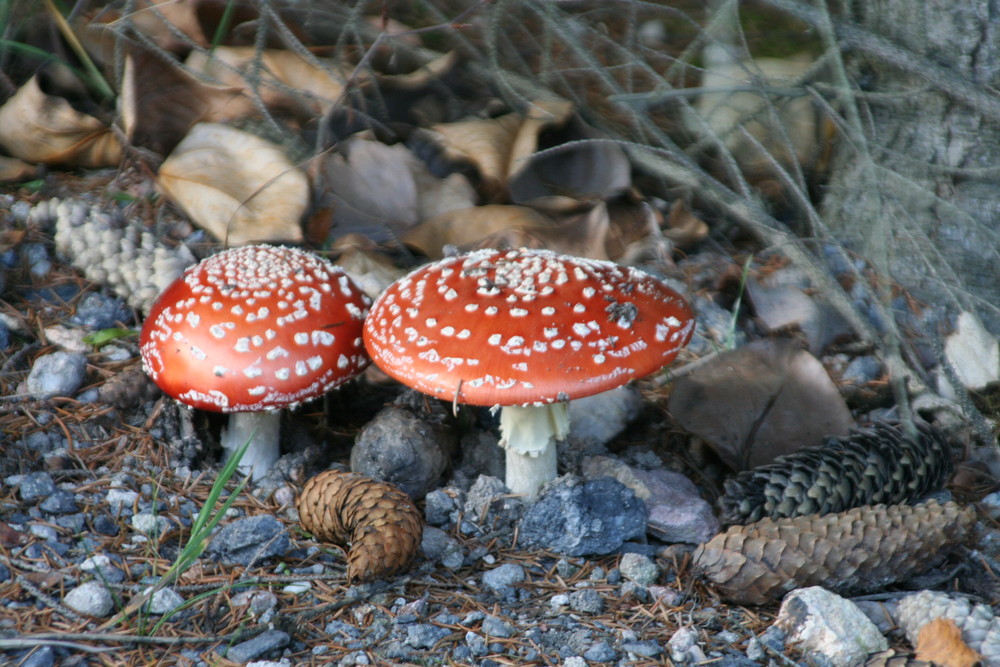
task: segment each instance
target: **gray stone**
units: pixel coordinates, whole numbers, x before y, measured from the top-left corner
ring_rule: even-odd
[[[425,507],[425,521],[431,526],[447,526],[452,520],[453,516],[462,504],[461,496],[465,494],[458,489],[453,487],[446,489],[436,489],[427,494],[424,499]]]
[[[585,482],[568,474],[545,486],[539,499],[528,507],[519,527],[520,544],[527,548],[541,548],[572,556],[608,554],[617,550],[627,540],[641,538],[645,535],[647,515],[645,506],[636,496],[634,492],[616,480],[606,477]]]
[[[79,566],[82,571],[92,575],[99,580],[104,582],[116,584],[125,580],[125,572],[117,566],[107,554],[97,554],[82,561]]]
[[[15,662],[18,667],[53,667],[55,664],[55,652],[53,648],[49,646],[40,646],[31,650],[30,654],[23,659]]]
[[[660,572],[659,568],[653,560],[646,556],[636,553],[629,552],[622,555],[619,566],[621,573],[625,578],[634,582],[642,586],[649,586],[657,582]]]
[[[699,644],[699,633],[694,627],[684,626],[675,631],[667,642],[670,653],[671,660],[676,663],[699,663],[705,661],[706,657]]]
[[[507,563],[483,573],[482,578],[483,585],[494,592],[499,592],[518,583],[523,582],[526,578],[526,574],[522,566],[514,563]]]
[[[263,514],[237,520],[223,527],[211,540],[206,550],[206,554],[226,564],[237,564],[246,567],[253,563],[258,563],[263,560],[284,555],[292,547],[287,530],[275,517],[269,514]]]
[[[482,621],[481,632],[490,637],[505,638],[512,637],[516,632],[516,628],[510,623],[502,618],[496,616],[488,615]]]
[[[439,423],[432,423],[401,407],[389,406],[378,413],[361,431],[351,452],[350,466],[352,471],[394,484],[415,499],[421,499],[430,491],[436,488],[443,473],[447,466],[455,444],[455,438],[450,429]]]
[[[818,586],[794,590],[786,595],[782,602],[775,625],[786,633],[788,643],[803,651],[825,657],[833,667],[849,667],[863,662],[868,654],[885,650],[889,647],[886,639],[871,620],[852,602]]]
[[[618,655],[614,649],[609,645],[607,641],[601,640],[593,645],[584,652],[582,657],[587,661],[596,662],[611,662],[617,659]]]
[[[100,618],[109,615],[113,608],[113,597],[104,585],[94,580],[80,585],[68,592],[63,601],[66,606],[81,614]]]
[[[612,477],[630,488],[645,503],[648,513],[648,532],[667,543],[681,542],[700,545],[719,532],[719,524],[710,504],[702,498],[696,486],[685,476],[662,468],[645,470],[608,457],[593,457],[584,461],[582,468],[586,478]]]
[[[463,550],[459,542],[442,530],[433,526],[424,526],[421,542],[421,549],[428,560],[441,562],[441,564],[450,569],[456,569],[462,565],[464,561]]]
[[[70,492],[63,489],[58,489],[40,503],[39,508],[46,512],[54,514],[69,514],[79,511],[79,507],[76,502],[74,495]]]
[[[595,614],[603,612],[605,606],[604,601],[600,594],[595,590],[591,588],[585,588],[573,592],[569,594],[569,607],[575,611],[583,613],[593,613]]]
[[[87,360],[84,355],[58,351],[43,356],[36,359],[26,381],[26,392],[34,398],[42,400],[58,396],[71,397],[82,385],[84,381]]]
[[[449,629],[425,623],[416,623],[407,626],[406,633],[406,643],[413,648],[424,649],[432,649],[440,641],[446,637],[452,632]]]
[[[605,446],[626,428],[638,415],[644,403],[638,388],[632,385],[624,385],[617,388],[594,395],[573,400],[567,405],[570,421],[570,432],[566,440],[581,455],[593,455],[605,451]]]
[[[631,641],[622,644],[622,650],[642,657],[653,658],[660,655],[663,651],[659,644],[654,640],[645,640],[641,641]]]
[[[512,496],[505,483],[498,478],[480,475],[468,492],[463,510],[465,517],[492,531],[510,532],[524,512],[525,503],[521,498]]]
[[[455,482],[464,487],[468,487],[479,475],[484,475],[503,479],[505,475],[505,451],[499,446],[497,434],[480,429],[476,429],[462,435],[458,448],[461,452],[461,464],[455,471]]]
[[[30,502],[41,498],[45,498],[54,493],[57,489],[54,482],[49,474],[44,472],[36,472],[24,476],[19,485],[19,492],[22,500]]]
[[[97,330],[112,328],[122,324],[129,325],[132,320],[132,312],[121,299],[104,295],[97,292],[88,292],[78,301],[74,315],[70,319],[70,323],[90,329]]]
[[[133,515],[131,519],[131,523],[134,530],[143,535],[158,536],[171,526],[172,522],[165,516],[149,512],[140,512]]]
[[[225,656],[228,660],[239,663],[245,663],[264,655],[283,648],[288,645],[290,638],[287,633],[277,630],[268,630],[253,638],[235,645],[230,648]]]
[[[482,636],[472,631],[468,631],[465,636],[465,642],[470,651],[473,656],[484,656],[488,651],[488,645],[486,639]]]

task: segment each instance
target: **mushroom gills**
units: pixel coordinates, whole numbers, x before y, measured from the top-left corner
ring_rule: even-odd
[[[513,493],[526,496],[530,500],[537,498],[540,487],[557,476],[557,453],[556,442],[568,436],[570,426],[567,403],[560,402],[539,406],[506,406],[502,408],[500,418],[501,445],[506,451],[506,483]]]
[[[239,470],[245,474],[251,474],[255,482],[267,474],[280,455],[279,439],[281,412],[277,410],[257,412],[241,412],[231,413],[228,427],[223,427],[220,434],[220,441],[226,453],[227,459],[238,451],[247,441],[251,441],[239,463]]]

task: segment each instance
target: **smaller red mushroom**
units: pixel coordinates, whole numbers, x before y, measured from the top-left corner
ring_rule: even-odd
[[[232,414],[220,440],[230,454],[253,438],[239,466],[259,480],[279,457],[280,410],[319,396],[359,374],[370,363],[362,342],[362,325],[371,301],[342,269],[310,253],[295,248],[258,245],[225,250],[191,267],[159,296],[142,327],[139,347],[145,371],[164,392],[191,407]]]
[[[570,399],[601,393],[654,372],[673,360],[693,334],[694,321],[691,309],[683,297],[660,280],[641,271],[607,262],[565,256],[544,250],[510,250],[484,250],[449,258],[420,268],[390,286],[376,299],[364,328],[365,343],[375,365],[402,383],[443,400],[482,406],[503,407],[500,419],[501,443],[506,449],[506,483],[511,490],[534,500],[542,484],[557,476],[555,442],[568,434],[569,422],[566,405]]]

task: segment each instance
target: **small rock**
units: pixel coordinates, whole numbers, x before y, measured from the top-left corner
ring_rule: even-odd
[[[464,513],[467,518],[476,522],[482,526],[486,526],[493,531],[511,531],[514,525],[523,513],[525,504],[522,498],[510,496],[510,491],[502,480],[481,474],[469,490],[464,507]]]
[[[696,486],[686,476],[661,468],[645,470],[631,466],[610,457],[592,457],[583,462],[583,475],[591,479],[603,476],[610,476],[632,489],[645,504],[648,511],[648,532],[667,543],[681,542],[693,544],[700,544],[712,538],[719,530],[719,524],[710,504],[702,498]]]
[[[465,639],[466,644],[473,656],[482,656],[488,653],[488,643],[484,637],[472,631],[468,631],[466,634]]]
[[[584,652],[582,657],[587,661],[596,662],[611,662],[617,659],[617,654],[607,641],[601,640],[593,645]]]
[[[158,590],[154,593],[148,603],[143,609],[149,613],[160,615],[173,611],[184,603],[184,599],[175,591],[169,587],[165,587]],[[144,594],[149,592],[153,587],[148,587],[143,592]]]
[[[608,554],[616,550],[627,540],[645,536],[647,515],[645,506],[636,496],[634,492],[616,480],[607,477],[586,481],[567,474],[555,480],[546,486],[538,500],[528,506],[519,528],[521,544],[528,548],[542,548],[572,556]]]
[[[290,638],[288,634],[277,630],[268,630],[253,638],[235,645],[228,650],[225,657],[232,662],[244,663],[266,654],[283,648],[288,645]]]
[[[514,563],[507,563],[483,573],[482,578],[482,582],[484,586],[495,593],[501,592],[515,584],[525,581],[526,575],[522,566]]]
[[[283,555],[292,547],[287,530],[275,517],[269,514],[263,514],[237,520],[225,526],[211,540],[206,550],[207,554],[226,564],[237,564],[246,567],[266,559]]]
[[[587,667],[587,663],[585,659],[579,656],[571,656],[564,659],[561,663],[561,667]]]
[[[622,576],[642,586],[649,586],[655,583],[659,576],[660,572],[659,568],[653,560],[646,556],[636,553],[626,553],[622,555],[619,566]]]
[[[451,634],[451,630],[430,624],[422,623],[415,623],[407,626],[406,637],[406,643],[413,648],[422,649],[432,649],[440,641]]]
[[[19,485],[19,490],[22,500],[30,502],[41,498],[45,498],[56,492],[57,488],[54,482],[49,474],[44,472],[36,472],[24,476]]]
[[[66,606],[81,614],[100,618],[109,615],[113,608],[113,598],[110,592],[102,583],[91,581],[80,585],[68,592],[63,601]]]
[[[484,634],[490,637],[505,638],[512,637],[516,632],[516,628],[509,622],[499,617],[488,615],[483,620],[481,630]]]
[[[598,592],[591,588],[585,588],[569,594],[569,607],[575,611],[585,613],[601,613],[604,609],[604,601]]]
[[[40,503],[39,508],[43,511],[54,514],[68,514],[80,511],[76,502],[74,494],[63,489],[58,489]]]
[[[632,641],[622,644],[622,649],[629,653],[648,658],[654,658],[662,654],[663,650],[655,640],[646,640],[642,641]]]
[[[21,660],[16,661],[17,667],[54,667],[56,655],[53,648],[49,646],[42,646],[35,648]]]
[[[425,507],[425,517],[426,523],[432,526],[446,526],[452,519],[453,513],[457,512],[462,503],[459,497],[463,492],[450,486],[448,489],[437,489],[427,494],[424,499]]]
[[[783,600],[775,624],[786,633],[788,642],[802,651],[822,655],[835,667],[849,667],[863,662],[868,654],[888,649],[886,639],[871,620],[853,603],[821,587],[810,587],[792,591]]]
[[[436,488],[446,467],[455,444],[455,439],[450,429],[439,423],[432,423],[419,417],[409,410],[401,407],[389,406],[378,413],[360,432],[352,449],[350,465],[352,471],[394,484],[416,500],[423,498],[428,492]]]
[[[624,385],[614,389],[571,401],[568,406],[570,429],[566,444],[575,450],[578,460],[584,456],[602,453],[605,449],[605,445],[612,440],[634,420],[642,408],[643,400],[639,391],[634,385]]]
[[[125,572],[117,566],[107,554],[97,554],[82,561],[79,566],[82,571],[93,575],[100,580],[105,582],[117,584],[125,580]]]
[[[28,526],[30,534],[43,540],[54,540],[58,539],[58,532],[56,529],[49,525],[41,523],[33,523]]]
[[[166,516],[149,512],[140,512],[132,516],[131,523],[134,530],[141,534],[149,536],[159,536],[173,524]]]
[[[58,396],[72,396],[82,385],[84,380],[87,360],[84,355],[59,351],[36,358],[26,382],[26,392],[36,399],[42,400]]]
[[[139,498],[139,493],[133,490],[120,488],[110,488],[105,497],[113,515],[118,516],[126,515],[131,515],[134,507]]]
[[[68,320],[73,324],[94,330],[108,329],[123,325],[128,326],[132,320],[132,312],[121,299],[104,295],[98,292],[88,292],[78,301],[74,315]]]
[[[549,604],[552,609],[557,611],[561,608],[569,605],[570,599],[568,594],[560,593],[552,596],[549,601]]]
[[[427,559],[433,561],[439,561],[446,567],[450,569],[456,569],[462,565],[464,561],[461,544],[447,533],[439,528],[432,526],[424,526],[421,542],[421,550]]]

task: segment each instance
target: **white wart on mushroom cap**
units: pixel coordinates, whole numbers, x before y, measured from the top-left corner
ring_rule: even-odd
[[[236,414],[274,412],[267,422],[232,420],[228,439],[224,439],[225,448],[235,451],[256,429],[259,441],[244,457],[244,468],[251,468],[257,478],[277,459],[277,411],[318,396],[356,376],[370,363],[362,341],[362,327],[370,301],[343,270],[308,252],[293,248],[258,245],[221,251],[190,268],[158,297],[143,325],[139,347],[145,371],[164,392],[190,406],[201,409]]]
[[[389,375],[411,387],[447,401],[484,406],[506,406],[501,414],[501,443],[507,450],[507,487],[533,500],[542,484],[556,476],[555,443],[569,432],[566,401],[606,391],[651,373],[669,363],[688,342],[694,330],[693,314],[684,298],[660,280],[641,271],[601,261],[563,256],[549,251],[523,250],[482,250],[422,267],[388,287],[376,300],[364,327],[365,343],[374,362]]]
[[[508,251],[484,250],[450,258],[420,268],[393,284],[375,302],[365,326],[365,342],[375,363],[388,374],[411,387],[449,401],[483,406],[534,405],[563,401],[603,392],[652,373],[669,363],[688,342],[695,328],[692,312],[683,297],[660,280],[641,271],[607,262],[559,255],[549,251],[521,249]]]

